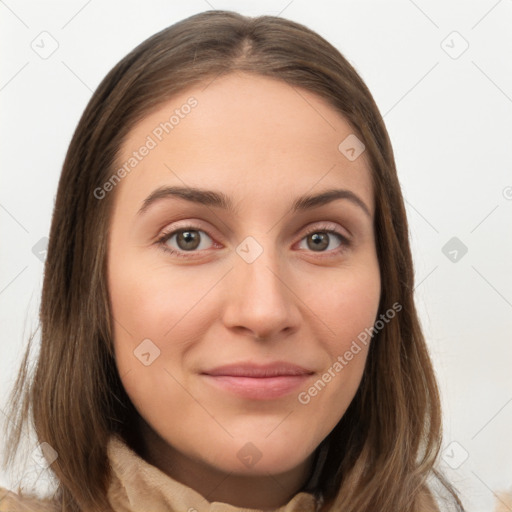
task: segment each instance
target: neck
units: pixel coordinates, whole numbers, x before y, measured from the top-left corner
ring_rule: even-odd
[[[204,497],[208,502],[223,502],[240,508],[271,509],[278,508],[286,504],[304,486],[311,472],[314,458],[314,453],[299,466],[283,473],[262,475],[245,475],[234,473],[226,473],[197,459],[191,459],[170,445],[164,440],[148,425],[142,420],[140,429],[141,437],[139,447],[141,457],[177,481],[193,489]]]

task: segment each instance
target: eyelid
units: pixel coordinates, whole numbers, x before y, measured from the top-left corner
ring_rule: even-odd
[[[217,231],[210,227],[204,226],[200,221],[193,219],[185,219],[174,222],[170,225],[158,230],[158,233],[156,237],[157,240],[162,239],[165,235],[170,236],[181,230],[188,230],[186,229],[201,231],[205,232],[210,238],[223,238],[217,235]],[[210,234],[211,232],[215,233],[215,237]]]
[[[303,237],[315,230],[322,230],[320,229],[331,230],[336,232],[348,239],[352,238],[352,233],[345,227],[340,227],[341,224],[330,221],[318,221],[314,222],[310,222],[306,227],[301,228],[295,232],[294,237],[298,236],[301,232]],[[186,219],[177,221],[172,224],[172,230],[164,228],[160,230],[161,234],[165,233],[170,234],[181,229],[191,228],[204,231],[212,238],[223,238],[220,236],[216,235],[212,237],[208,231],[212,228],[203,226],[200,221],[193,219]]]
[[[334,232],[338,234],[349,241],[352,235],[346,228],[340,228],[338,224],[328,221],[320,221],[318,222],[314,222],[307,226],[303,235],[301,239],[305,236],[317,231],[322,231],[322,230]],[[303,232],[302,228],[299,233]]]

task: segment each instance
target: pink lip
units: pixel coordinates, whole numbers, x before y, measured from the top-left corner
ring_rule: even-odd
[[[244,363],[228,365],[201,372],[212,384],[223,389],[251,399],[264,400],[276,398],[286,395],[305,382],[314,372],[297,365],[284,362],[277,362],[260,366],[252,363]]]

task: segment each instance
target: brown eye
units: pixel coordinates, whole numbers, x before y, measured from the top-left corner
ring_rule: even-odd
[[[329,243],[329,237],[327,233],[323,232],[317,232],[307,236],[307,240],[308,248],[309,248],[315,251],[319,251],[324,249],[328,247]]]
[[[200,241],[200,237],[197,230],[187,230],[185,231],[181,231],[177,232],[176,242],[179,248],[186,251],[196,249],[199,245]]]
[[[303,249],[307,249],[313,252],[322,253],[332,253],[336,254],[342,251],[349,246],[349,240],[340,233],[332,229],[327,229],[317,228],[308,232],[301,241],[301,245],[299,248]],[[306,240],[306,247],[302,247],[303,240]],[[338,242],[337,245],[332,242],[337,238]]]
[[[192,253],[196,253],[208,248],[208,241],[212,241],[208,234],[203,230],[190,226],[188,227],[174,230],[163,234],[161,238],[158,241],[166,251],[177,255],[184,256],[187,252]]]

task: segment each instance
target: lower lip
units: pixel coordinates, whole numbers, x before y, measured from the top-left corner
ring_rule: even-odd
[[[203,374],[212,384],[220,388],[250,399],[263,400],[275,399],[284,396],[288,394],[305,383],[312,375],[310,374],[269,377],[251,377],[229,376],[215,376]]]

